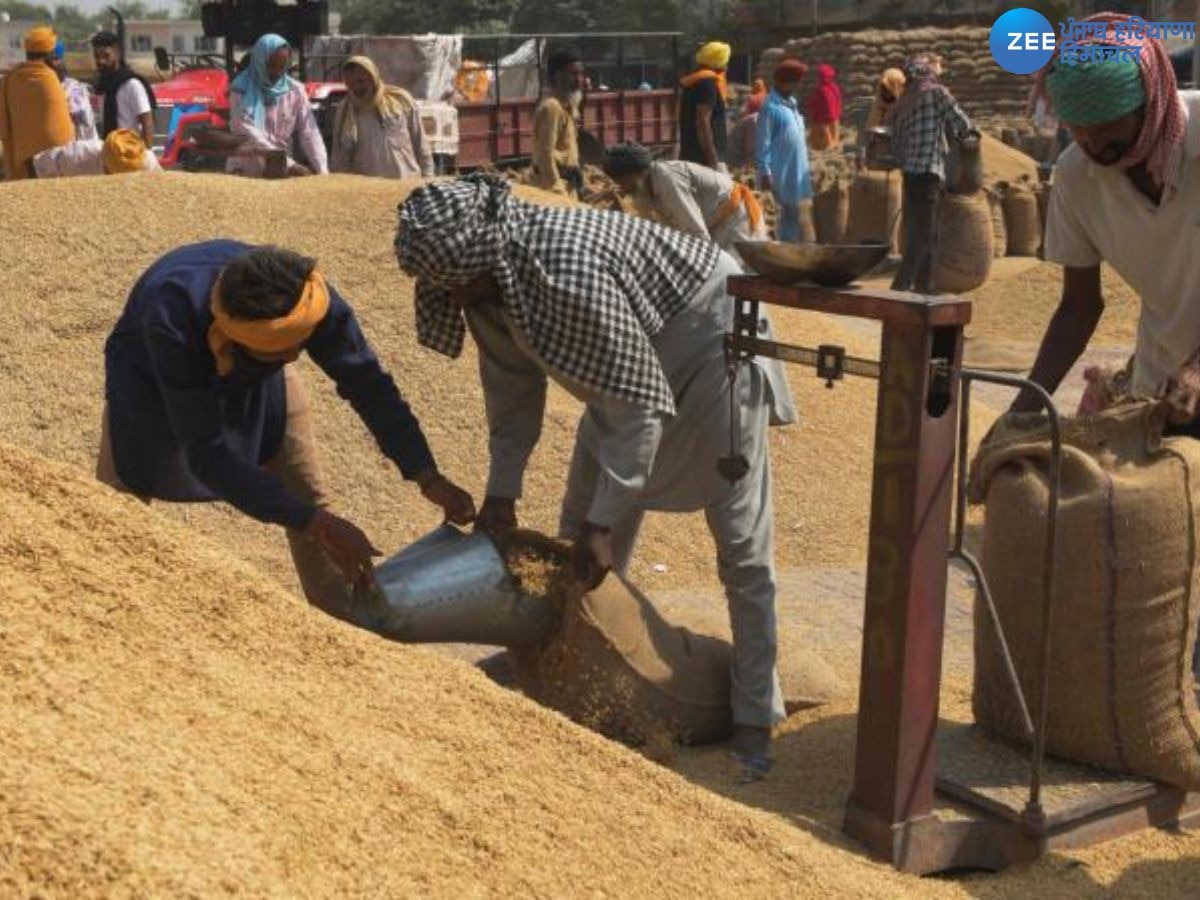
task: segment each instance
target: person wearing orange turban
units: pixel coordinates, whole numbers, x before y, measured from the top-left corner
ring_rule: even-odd
[[[440,474],[419,423],[362,334],[352,308],[326,280],[314,260],[286,250],[217,240],[177,248],[152,264],[137,281],[105,346],[106,395],[97,478],[118,490],[144,498],[172,501],[225,501],[252,518],[285,527],[302,588],[309,602],[336,617],[366,627],[374,626],[373,609],[365,608],[351,586],[370,587],[374,546],[356,525],[329,511],[306,394],[293,363],[305,352],[336,384],[338,394],[353,406],[385,455],[449,521],[466,525],[476,514],[471,496]]]
[[[5,177],[9,180],[20,180],[32,176],[32,158],[41,151],[69,143],[75,137],[66,97],[54,67],[54,55],[57,37],[49,27],[36,27],[27,32],[24,39],[26,61],[12,70],[0,83],[0,137],[4,150]]]

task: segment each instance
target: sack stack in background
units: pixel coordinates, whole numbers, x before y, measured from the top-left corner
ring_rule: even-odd
[[[887,67],[900,67],[908,57],[934,50],[942,55],[945,67],[943,81],[972,117],[1023,117],[1030,88],[1030,80],[1001,70],[988,51],[989,29],[968,27],[946,28],[931,27],[900,31],[872,30],[853,32],[829,32],[813,37],[800,38],[764,52],[755,76],[770,82],[773,69],[785,57],[799,58],[810,66],[810,75],[801,91],[806,92],[814,80],[816,66],[824,62],[833,66],[847,101],[871,96],[880,73]]]

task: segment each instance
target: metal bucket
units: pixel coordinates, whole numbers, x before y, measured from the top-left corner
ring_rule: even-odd
[[[492,539],[485,532],[465,533],[448,523],[376,567],[374,589],[359,598],[359,624],[391,639],[412,643],[473,643],[514,647],[535,644],[549,636],[557,624],[557,612],[551,603],[522,594]]]

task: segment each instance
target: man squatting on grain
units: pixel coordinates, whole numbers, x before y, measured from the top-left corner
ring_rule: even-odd
[[[368,344],[352,310],[309,259],[286,250],[253,247],[228,239],[183,246],[158,259],[140,278],[106,344],[106,400],[97,475],[101,481],[141,497],[175,501],[225,500],[256,520],[285,526],[296,570],[308,601],[332,615],[353,622],[352,586],[371,577],[371,558],[379,553],[360,528],[328,511],[306,392],[293,364],[303,351],[336,383],[338,393],[354,407],[386,455],[449,520],[463,525],[475,518],[472,498],[440,474],[418,422]]]
[[[573,541],[572,562],[577,579],[594,587],[610,568],[625,573],[645,511],[704,511],[717,548],[719,575],[728,598],[734,641],[732,702],[736,752],[748,768],[769,768],[770,729],[784,714],[777,674],[773,510],[766,427],[796,420],[790,390],[779,362],[762,359],[744,362],[739,375],[740,451],[750,463],[749,474],[732,483],[719,475],[716,462],[730,451],[730,399],[723,344],[734,310],[724,289],[728,276],[740,273],[739,264],[713,244],[638,218],[587,209],[552,209],[515,200],[506,182],[483,174],[422,186],[400,207],[396,249],[400,267],[415,279],[418,342],[451,358],[460,355],[468,328],[477,346],[489,428],[490,473],[479,524],[493,530],[515,527],[524,471],[541,432],[549,377],[584,403],[561,514],[560,533]],[[770,334],[765,317],[759,330]]]

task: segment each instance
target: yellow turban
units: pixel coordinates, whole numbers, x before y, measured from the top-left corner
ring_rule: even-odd
[[[26,53],[50,54],[54,52],[58,39],[52,28],[45,26],[31,28],[24,37],[24,49]]]
[[[297,303],[287,315],[273,319],[249,320],[232,318],[225,309],[220,292],[220,277],[213,288],[210,304],[214,320],[208,334],[208,345],[215,359],[218,375],[224,377],[234,369],[233,347],[235,343],[252,351],[269,354],[278,353],[297,347],[307,340],[328,312],[329,294],[325,280],[319,271],[314,270],[307,280]]]
[[[119,129],[111,132],[103,143],[102,158],[104,169],[107,174],[118,174],[142,171],[145,166],[145,156],[148,151],[141,136],[130,129]]]
[[[697,64],[716,70],[727,68],[731,55],[731,45],[719,42],[710,42],[701,47],[697,52],[696,57]]]

